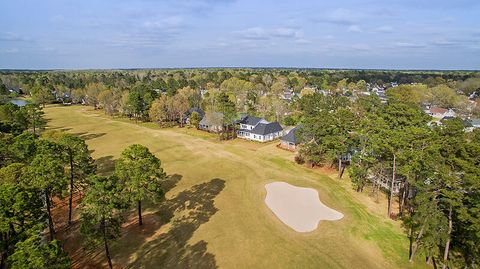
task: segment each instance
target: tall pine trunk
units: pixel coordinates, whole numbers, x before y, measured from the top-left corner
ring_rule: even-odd
[[[73,152],[70,151],[69,159],[70,163],[70,185],[69,202],[69,206],[68,225],[70,226],[72,222],[72,205],[73,201],[74,183],[74,173],[73,168],[74,170],[73,157]]]
[[[412,255],[413,249],[413,240],[414,242],[413,235],[413,231],[414,231],[412,227],[410,227],[409,234],[409,259]]]
[[[33,132],[34,138],[36,135],[36,125],[35,121],[36,123],[35,117],[34,115],[32,126],[33,128]]]
[[[108,243],[106,233],[106,229],[107,229],[105,220],[103,219],[101,224],[103,232],[103,236],[104,242],[105,252],[107,259],[109,267],[111,269],[113,268],[112,261],[110,255]]]
[[[445,249],[444,253],[442,269],[446,269],[447,268],[447,264],[449,252],[449,250],[451,239],[451,234],[453,226],[452,219],[452,205],[450,205],[448,216],[448,237],[445,245]]]
[[[141,206],[141,202],[139,199],[137,202],[138,214],[139,224],[140,226],[143,225],[142,219],[142,215],[141,210],[142,212]]]
[[[393,165],[392,180],[390,190],[390,194],[388,204],[387,217],[389,218],[391,217],[393,200],[393,190],[395,181],[396,171],[396,157],[394,153],[393,158]]]
[[[411,261],[412,263],[414,258],[419,245],[420,239],[423,237],[424,227],[423,225],[415,241],[415,243],[412,248],[411,254],[409,259],[410,263]]]
[[[437,269],[436,260],[435,261],[435,256],[432,257],[433,264],[433,268],[436,269]]]
[[[0,262],[0,269],[6,268],[5,267],[6,261],[8,257],[6,250],[5,252],[3,252],[1,253]],[[8,248],[8,244],[7,247],[5,248]]]
[[[404,181],[402,185],[403,185],[401,198],[399,198],[399,216],[402,216],[403,214],[406,199],[408,190],[408,182],[406,181]]]
[[[338,162],[338,177],[341,179],[342,174],[341,173],[342,164],[341,155],[339,155]]]
[[[48,188],[46,189],[45,190],[45,198],[47,211],[49,226],[50,240],[53,240],[54,238],[54,232],[55,234],[54,226],[51,214],[51,210],[50,195]]]

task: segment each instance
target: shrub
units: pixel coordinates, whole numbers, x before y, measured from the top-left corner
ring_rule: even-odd
[[[294,159],[297,164],[304,164],[305,162],[305,160],[302,155],[298,154],[297,154]]]

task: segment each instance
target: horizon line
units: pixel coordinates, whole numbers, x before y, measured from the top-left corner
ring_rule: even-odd
[[[375,71],[397,71],[436,72],[480,72],[480,69],[439,69],[431,68],[433,69],[417,68],[364,68],[322,67],[264,67],[242,66],[221,66],[199,67],[191,66],[193,67],[136,67],[114,68],[0,68],[0,72],[10,71],[17,72],[35,72],[62,71],[66,72],[79,71],[116,71],[114,70],[123,71],[148,70],[175,70],[188,69],[192,70],[211,69],[267,69],[273,70],[277,69],[294,70],[322,70],[329,71],[327,70],[346,71],[362,70]]]

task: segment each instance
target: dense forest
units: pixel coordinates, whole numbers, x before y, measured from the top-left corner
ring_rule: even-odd
[[[145,200],[157,201],[163,194],[161,182],[166,176],[158,159],[143,146],[135,144],[124,150],[112,176],[96,175],[95,164],[84,141],[75,135],[44,130],[46,123],[42,116],[42,107],[50,103],[88,105],[113,117],[127,117],[135,121],[152,121],[162,126],[185,125],[184,116],[190,108],[202,108],[206,113],[221,112],[224,116],[221,123],[228,130],[235,129],[235,121],[242,112],[278,121],[285,125],[301,125],[300,137],[303,142],[295,158],[300,165],[337,167],[341,179],[346,170],[356,191],[366,193],[376,199],[382,194],[388,197],[388,217],[400,220],[410,241],[410,261],[421,255],[427,263],[446,268],[477,268],[480,264],[480,131],[465,132],[465,120],[480,117],[480,72],[339,70],[265,69],[186,69],[180,70],[45,71],[0,72],[2,101],[0,108],[0,200],[1,268],[45,268],[54,264],[58,268],[68,268],[70,261],[55,238],[54,219],[50,210],[56,198],[69,197],[70,205],[67,227],[71,220],[72,197],[77,191],[85,194],[80,206],[82,214],[82,231],[93,245],[103,245],[110,264],[108,241],[118,238],[125,210],[136,207],[141,226],[141,203]],[[427,105],[454,110],[458,116],[435,121],[423,111]],[[30,98],[32,103],[22,107],[8,103],[9,99],[19,96]],[[199,119],[197,114],[188,124],[198,126]],[[352,157],[344,161],[345,155]]]
[[[241,69],[194,69],[172,70],[144,70],[80,71],[63,71],[0,72],[3,93],[10,89],[17,93],[30,94],[37,104],[43,105],[52,102],[89,104],[95,108],[104,108],[106,114],[127,116],[139,120],[150,120],[162,123],[177,121],[189,107],[201,107],[205,110],[219,110],[221,105],[216,103],[219,94],[225,93],[235,105],[235,111],[255,114],[270,120],[277,120],[290,125],[298,122],[295,104],[291,101],[311,92],[321,91],[335,93],[336,95],[355,96],[376,88],[384,90],[397,85],[415,85],[423,92],[422,101],[428,101],[433,104],[461,110],[476,110],[465,112],[478,114],[479,106],[472,106],[467,98],[478,93],[480,86],[480,73],[458,71],[444,72],[384,71],[340,70]],[[287,90],[291,97],[285,97]],[[154,112],[150,111],[151,106],[155,107]]]
[[[398,88],[391,92],[388,104],[382,104],[376,96],[362,97],[352,104],[345,98],[336,98],[313,95],[302,99],[302,105],[304,109],[303,132],[305,143],[297,157],[297,162],[308,162],[315,165],[331,165],[339,162],[339,178],[347,164],[341,163],[340,156],[349,151],[353,156],[348,168],[350,178],[356,191],[367,193],[376,199],[382,193],[386,194],[388,199],[388,217],[401,219],[410,242],[410,261],[420,254],[427,257],[427,263],[441,263],[444,268],[471,267],[478,266],[480,231],[480,148],[480,133],[478,129],[473,132],[465,133],[462,120],[457,118],[445,120],[441,124],[427,125],[431,118],[424,113],[416,103],[404,100],[412,100],[413,96],[405,97],[406,92]],[[398,212],[393,211],[395,199],[398,201]]]
[[[78,207],[80,211],[80,230],[84,237],[86,249],[103,247],[110,268],[112,268],[109,246],[111,241],[119,238],[126,212],[130,209],[138,210],[138,223],[142,226],[142,202],[148,200],[156,203],[163,197],[162,182],[166,177],[161,166],[161,161],[142,145],[134,144],[124,150],[111,175],[105,176],[96,174],[96,165],[84,140],[75,135],[57,131],[45,131],[46,122],[43,116],[42,108],[35,104],[30,104],[21,107],[11,104],[0,105],[1,125],[0,144],[0,268],[71,268],[71,259],[63,249],[61,242],[55,238],[58,229],[68,229],[74,224],[72,217],[74,195],[83,197]],[[53,213],[53,208],[63,201],[68,201],[68,209],[63,216]]]

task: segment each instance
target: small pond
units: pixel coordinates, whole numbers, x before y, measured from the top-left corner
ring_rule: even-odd
[[[21,99],[13,99],[9,102],[12,103],[18,106],[24,106],[28,104],[28,101]]]

